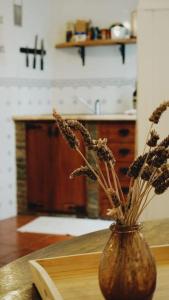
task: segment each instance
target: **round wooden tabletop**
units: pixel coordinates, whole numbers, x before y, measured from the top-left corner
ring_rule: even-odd
[[[30,269],[28,261],[33,259],[53,257],[65,255],[70,255],[98,251],[102,251],[108,239],[110,234],[110,230],[102,230],[85,235],[66,241],[50,245],[50,246],[34,252],[28,255],[18,259],[0,269],[0,300],[26,300],[30,299],[35,300],[39,300],[41,299],[32,283]],[[144,226],[143,232],[147,241],[150,245],[169,244],[169,219],[165,220],[147,222]]]

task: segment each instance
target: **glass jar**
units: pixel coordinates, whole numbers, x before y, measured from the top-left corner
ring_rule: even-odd
[[[156,286],[156,266],[149,247],[140,231],[140,225],[129,226],[119,225],[112,225],[111,228],[112,233],[101,256],[99,268],[99,283],[102,293],[106,300],[151,300]]]

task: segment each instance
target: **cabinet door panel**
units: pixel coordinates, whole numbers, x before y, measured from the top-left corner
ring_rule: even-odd
[[[80,206],[85,206],[86,199],[85,194],[85,177],[77,177],[71,180],[69,177],[72,171],[84,164],[83,160],[75,150],[70,148],[69,146],[60,134],[57,138],[57,149],[59,149],[57,152],[57,175],[58,173],[57,180],[57,192],[56,190],[57,203],[56,205],[58,210],[65,211],[75,211]],[[81,150],[84,154],[84,147],[82,144]]]
[[[48,188],[48,165],[47,163],[48,159],[48,155],[49,141],[47,133],[47,128],[46,124],[40,123],[30,123],[32,124],[27,124],[26,129],[26,141],[27,163],[27,186],[28,206],[42,210],[44,209],[46,200],[46,195]]]
[[[75,212],[80,208],[84,208],[86,199],[85,194],[85,178],[82,177],[71,180],[69,178],[70,173],[75,169],[79,167],[83,164],[81,158],[75,150],[70,149],[70,148],[61,135],[55,123],[36,123],[27,124],[27,177],[28,199],[28,206],[33,209],[45,211]],[[84,154],[84,149],[82,146],[82,151]]]

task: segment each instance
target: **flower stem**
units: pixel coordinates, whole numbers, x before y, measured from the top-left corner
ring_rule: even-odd
[[[100,178],[97,172],[95,172],[95,170],[93,168],[82,153],[78,147],[75,148],[76,150],[83,159],[84,160],[86,164],[94,174],[96,177],[98,181],[98,182],[103,189],[108,198],[109,202],[111,206],[112,207],[113,207],[113,203],[112,202],[111,197],[103,183]]]

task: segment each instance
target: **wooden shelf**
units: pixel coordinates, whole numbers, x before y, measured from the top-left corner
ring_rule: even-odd
[[[110,46],[119,45],[120,47],[119,49],[122,57],[122,61],[124,64],[125,60],[125,45],[130,44],[135,44],[136,42],[136,38],[125,38],[121,39],[117,38],[119,39],[115,39],[97,40],[89,40],[78,42],[70,42],[60,43],[55,45],[55,48],[61,49],[65,48],[69,48],[78,47],[78,52],[82,60],[83,67],[85,64],[85,48],[87,47],[106,46]]]
[[[55,48],[65,48],[76,47],[80,47],[84,46],[85,47],[102,46],[119,45],[125,44],[123,45],[130,44],[135,44],[136,42],[136,38],[124,38],[122,39],[116,39],[98,40],[90,40],[79,42],[68,42],[56,44]]]

